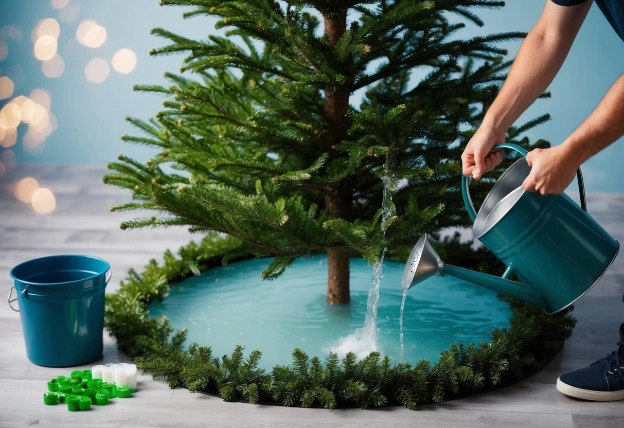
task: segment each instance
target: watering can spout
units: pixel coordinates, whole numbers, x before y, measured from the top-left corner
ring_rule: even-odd
[[[402,288],[404,292],[413,286],[436,274],[441,274],[444,267],[444,263],[431,244],[427,234],[423,234],[415,246],[408,257],[402,280]]]
[[[549,306],[538,291],[530,286],[495,276],[450,265],[444,263],[431,244],[426,233],[419,240],[410,254],[403,274],[402,285],[404,293],[415,285],[436,274],[446,274],[489,289],[498,293],[530,303],[549,310]]]

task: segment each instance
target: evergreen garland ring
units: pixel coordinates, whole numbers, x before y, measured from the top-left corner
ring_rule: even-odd
[[[292,351],[292,365],[275,367],[270,373],[258,367],[262,350],[253,350],[246,356],[242,346],[237,346],[229,356],[216,357],[209,346],[194,343],[185,348],[187,330],[182,329],[174,333],[166,317],[149,318],[148,306],[151,301],[165,298],[171,286],[183,279],[219,265],[224,256],[236,254],[241,244],[237,239],[209,234],[199,244],[192,242],[178,251],[177,255],[167,251],[161,264],[152,259],[141,274],[132,269],[118,291],[106,296],[105,327],[116,338],[118,348],[127,354],[143,372],[166,381],[171,388],[183,387],[190,391],[217,394],[225,401],[245,401],[251,403],[269,403],[290,406],[334,408],[357,406],[363,408],[401,404],[410,409],[416,409],[419,404],[436,403],[485,391],[517,381],[536,372],[563,348],[564,343],[570,336],[577,321],[571,315],[572,308],[553,315],[546,315],[542,308],[507,298],[513,313],[510,328],[493,330],[491,341],[467,346],[455,344],[441,353],[439,361],[433,364],[425,359],[415,364],[401,363],[395,364],[387,357],[375,352],[358,361],[352,352],[341,358],[331,352],[323,362],[316,356],[310,357],[298,348]],[[467,243],[460,251],[470,251]],[[449,243],[457,248],[457,241]]]

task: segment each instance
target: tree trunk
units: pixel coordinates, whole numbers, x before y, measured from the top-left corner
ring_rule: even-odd
[[[329,127],[329,131],[325,138],[325,145],[331,159],[339,155],[332,147],[344,140],[347,135],[348,124],[346,115],[349,105],[352,79],[347,79],[348,83],[344,86],[324,88],[324,115]],[[349,269],[349,250],[344,248],[333,247],[328,249],[327,253],[328,261],[328,274],[327,295],[326,299],[329,304],[346,304],[350,302]],[[353,178],[347,178],[338,183],[329,191],[325,195],[325,208],[336,217],[352,220]],[[346,30],[346,19],[347,13],[346,8],[342,12],[325,14],[324,19],[325,31],[332,46],[336,45]]]
[[[349,279],[350,271],[349,267],[350,263],[349,254],[349,250],[338,248],[329,248],[327,252],[328,262],[328,275],[327,294],[326,301],[330,304],[346,304],[350,302],[350,288]]]

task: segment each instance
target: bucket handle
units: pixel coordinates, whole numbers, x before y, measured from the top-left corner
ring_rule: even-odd
[[[19,309],[15,309],[12,305],[12,303],[18,300],[17,297],[12,299],[11,298],[14,288],[15,287],[11,287],[9,294],[7,298],[7,301],[11,309],[16,312],[19,312]],[[22,290],[22,294],[25,295],[27,295],[27,288],[24,288],[24,290]]]
[[[16,297],[12,299],[12,294],[15,287],[11,287],[9,294],[7,298],[7,301],[11,309],[16,312],[19,312],[19,309],[15,309],[12,304],[13,303],[19,299]],[[112,273],[109,269],[106,274],[107,277],[105,281],[105,284],[109,284],[108,283],[112,277]],[[24,290],[22,290],[22,293],[25,297],[27,294],[27,288],[24,288]]]
[[[473,177],[467,177],[462,174],[462,195],[464,203],[469,215],[474,222],[477,216],[476,211],[469,192],[469,184]],[[576,173],[579,191],[581,208],[585,211],[587,211],[584,183],[580,167]],[[493,150],[504,148],[507,148],[515,150],[523,156],[526,156],[528,152],[523,148],[515,144],[509,143],[501,143],[493,147]]]

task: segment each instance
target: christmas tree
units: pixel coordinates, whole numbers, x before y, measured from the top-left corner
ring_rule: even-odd
[[[328,253],[328,303],[349,303],[349,259],[355,252],[373,263],[380,259],[384,247],[412,246],[420,233],[468,224],[464,211],[460,193],[460,154],[498,90],[510,63],[504,60],[505,51],[497,46],[500,42],[520,38],[524,34],[515,32],[463,39],[459,37],[466,23],[483,25],[473,9],[502,7],[504,2],[489,0],[316,0],[301,1],[245,0],[162,0],[163,4],[195,7],[185,17],[218,17],[217,28],[227,29],[225,36],[209,35],[206,41],[195,41],[159,28],[152,32],[171,41],[152,55],[186,54],[180,74],[166,74],[172,86],[139,85],[136,90],[165,96],[164,109],[151,121],[129,118],[143,133],[139,136],[125,136],[126,141],[159,148],[159,153],[145,164],[123,156],[109,166],[105,182],[133,190],[133,201],[113,209],[146,209],[158,212],[158,216],[125,222],[123,228],[187,225],[191,232],[216,232],[240,239],[237,255],[275,256],[262,275],[266,278],[276,278],[298,257],[317,252]],[[548,117],[541,117],[508,133],[511,140]],[[383,188],[392,193],[392,201],[382,208]],[[482,182],[472,188],[477,197],[485,191]]]

